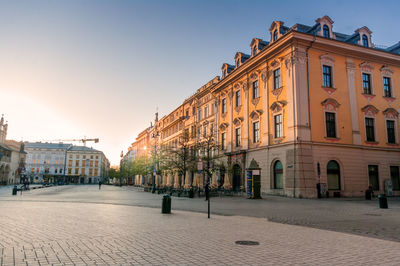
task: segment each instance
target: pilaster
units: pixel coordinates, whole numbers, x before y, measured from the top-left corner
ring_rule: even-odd
[[[360,145],[361,145],[361,136],[359,128],[358,114],[357,107],[357,101],[355,83],[355,72],[356,68],[354,63],[352,59],[347,59],[346,63],[347,73],[348,87],[350,106],[350,110],[352,126],[352,134],[353,144]]]

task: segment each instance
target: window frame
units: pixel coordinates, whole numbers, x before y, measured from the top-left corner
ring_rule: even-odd
[[[390,144],[397,144],[397,125],[396,120],[392,119],[385,118],[386,137],[387,143]],[[388,122],[393,122],[393,142],[390,142],[389,139],[389,133]]]
[[[323,64],[322,68],[323,72],[323,87],[330,88],[334,87],[333,86],[332,77],[332,66],[330,65]],[[325,69],[329,69],[329,73],[326,73]]]
[[[260,123],[259,121],[255,121],[251,124],[253,124],[253,143],[259,143],[260,141]],[[256,130],[256,126],[257,124],[257,128]]]
[[[278,32],[278,31],[276,28],[273,32],[273,41],[277,41],[279,37]]]
[[[280,160],[276,160],[273,164],[273,189],[283,189],[284,187],[284,178],[283,174],[284,172],[284,168],[282,162]],[[281,175],[282,181],[282,187],[278,187],[277,182],[277,174],[282,174]],[[281,169],[277,169],[277,164],[280,163],[281,167],[282,167]],[[278,172],[277,170],[279,170],[279,173]]]
[[[236,148],[241,146],[241,127],[237,127],[236,129],[235,127],[235,146]],[[239,135],[238,133],[239,131]]]
[[[336,112],[328,111],[324,111],[325,129],[325,137],[328,138],[338,138],[337,131],[337,118],[336,120],[337,115]],[[334,136],[331,136],[327,133],[332,131],[328,131],[328,123],[332,123],[330,124],[333,125],[334,129]],[[332,114],[334,119],[333,123],[326,118],[328,118],[328,114]]]
[[[224,114],[227,112],[227,105],[226,107],[227,103],[227,98],[223,98],[221,101],[221,113]]]
[[[256,80],[252,82],[252,89],[253,99],[256,99],[260,97],[259,90],[259,84],[258,80]]]
[[[370,47],[369,42],[368,36],[366,34],[362,34],[362,38],[361,36],[362,41],[361,42],[363,47]]]
[[[384,76],[382,77],[383,87],[383,97],[389,98],[393,98],[392,79],[392,77]],[[389,88],[388,93],[390,95],[386,95],[387,90],[385,89],[386,87],[387,84],[388,90]],[[385,80],[388,80],[388,82],[389,83],[385,84]]]
[[[282,87],[281,80],[281,68],[279,67],[273,70],[273,84],[274,86],[273,85],[274,90],[278,89]],[[276,74],[279,73],[278,75]]]
[[[365,116],[364,118],[365,130],[365,142],[377,142],[376,129],[376,118],[374,117]],[[372,131],[368,131],[367,128],[367,119],[372,119]],[[372,132],[373,136],[373,140],[368,139],[368,132]],[[371,125],[368,125],[368,127],[371,127]]]
[[[367,95],[374,95],[374,93],[372,83],[372,73],[364,72],[361,73],[362,79],[362,94]],[[369,94],[367,91],[366,93],[366,87],[363,86],[366,84],[368,84],[369,88],[368,87],[367,89],[369,89]],[[364,80],[364,76],[367,77],[368,77],[368,83]]]
[[[221,132],[221,150],[225,150],[226,148],[226,132]]]
[[[235,92],[235,107],[240,107],[241,105],[241,91],[240,89],[236,91]]]
[[[274,138],[283,138],[283,117],[282,113],[279,113],[274,115]],[[277,123],[277,117],[280,117],[280,122]],[[276,134],[279,133],[281,134]]]
[[[330,31],[329,27],[325,24],[323,26],[323,37],[326,38],[330,38]]]

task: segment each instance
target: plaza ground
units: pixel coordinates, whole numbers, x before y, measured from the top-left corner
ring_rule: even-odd
[[[130,187],[103,186],[99,192],[97,185],[63,186],[38,189],[12,196],[10,187],[0,187],[0,265],[57,265],[132,264],[227,265],[274,265],[278,264],[307,265],[348,265],[399,264],[400,236],[400,200],[389,198],[389,209],[379,209],[377,201],[366,201],[358,199],[335,199],[313,200],[267,197],[261,200],[249,200],[237,197],[212,198],[212,218],[207,220],[207,205],[203,198],[192,199],[172,197],[172,215],[162,215],[160,209],[162,195],[153,194]],[[258,246],[245,246],[234,244],[239,240],[259,241]]]

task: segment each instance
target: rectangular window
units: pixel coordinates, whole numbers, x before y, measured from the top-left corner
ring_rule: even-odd
[[[198,111],[198,120],[200,121],[202,118],[202,111],[200,108]]]
[[[274,128],[275,138],[279,138],[283,136],[282,117],[282,115],[280,114],[274,116]]]
[[[279,67],[278,69],[277,69],[273,71],[274,77],[274,89],[277,89],[281,87],[281,71]]]
[[[95,161],[95,167],[98,167],[99,163],[98,161]]]
[[[222,98],[221,109],[221,113],[226,113],[226,98],[224,98],[223,100]]]
[[[253,99],[255,99],[259,97],[259,88],[258,81],[254,81],[253,84]]]
[[[94,175],[97,176],[98,176],[98,169],[94,169]]]
[[[241,105],[241,95],[240,90],[239,90],[235,92],[235,101],[236,107],[242,106]]]
[[[72,168],[68,168],[68,174],[71,174],[72,172]]]
[[[189,118],[189,112],[190,111],[186,110],[186,118]]]
[[[208,127],[207,125],[204,125],[203,130],[203,136],[206,138],[207,137]]]
[[[254,122],[253,125],[253,142],[255,143],[259,142],[259,122]]]
[[[323,86],[326,87],[332,87],[332,81],[331,77],[332,79],[331,70],[331,66],[329,66],[323,65]]]
[[[400,190],[400,180],[399,167],[397,166],[390,166],[390,170],[391,180],[392,182],[393,190]]]
[[[61,169],[59,169],[59,173],[62,173],[63,170]]]
[[[235,131],[235,137],[236,143],[236,147],[240,147],[241,143],[241,128],[236,128]]]
[[[391,86],[391,82],[389,77],[383,77],[384,94],[384,97],[392,97]]]
[[[69,160],[68,162],[68,166],[72,166],[72,160]]]
[[[76,160],[75,162],[75,166],[78,167],[79,167],[79,160]]]
[[[363,73],[362,75],[363,85],[363,93],[366,94],[370,94],[370,95],[372,94],[370,74]]]
[[[226,137],[226,133],[221,133],[221,149],[224,150],[226,145],[225,146]]]
[[[75,173],[73,174],[78,175],[79,173],[79,168],[75,168]]]
[[[207,105],[204,109],[204,117],[207,118],[209,114],[208,113],[209,110]]]
[[[85,168],[81,168],[81,175],[85,175]]]
[[[386,120],[387,134],[387,139],[388,143],[393,144],[397,143],[396,142],[395,133],[395,121],[391,120]]]
[[[374,118],[365,118],[366,134],[366,141],[373,142],[375,141],[374,122]]]
[[[91,167],[89,170],[89,176],[92,176],[93,174],[93,169]]]
[[[326,136],[329,138],[336,138],[336,124],[335,113],[327,112],[325,112],[326,131]]]
[[[57,169],[58,171],[57,167],[55,170],[55,174],[57,174]]]
[[[368,165],[369,179],[369,185],[372,186],[373,190],[379,190],[379,183],[378,166],[376,165]]]

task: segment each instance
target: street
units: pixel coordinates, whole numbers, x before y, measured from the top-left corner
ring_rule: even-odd
[[[292,265],[319,265],[323,264],[370,265],[381,263],[388,265],[398,265],[398,251],[400,247],[398,223],[400,216],[400,205],[398,200],[389,201],[390,210],[379,209],[376,201],[366,202],[357,200],[333,199],[321,201],[268,197],[262,200],[251,200],[235,197],[212,198],[212,219],[207,219],[205,198],[172,198],[172,214],[161,214],[161,196],[141,191],[132,187],[103,186],[100,191],[96,185],[80,186],[63,186],[35,189],[12,197],[10,189],[2,187],[0,193],[0,265],[73,265],[145,264],[150,265],[273,265],[291,262]],[[257,241],[260,245],[250,246],[236,245],[235,241]]]

